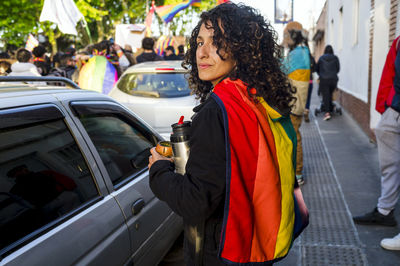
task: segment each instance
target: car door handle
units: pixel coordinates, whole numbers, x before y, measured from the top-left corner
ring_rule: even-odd
[[[136,215],[141,211],[145,204],[144,200],[141,198],[137,200],[133,203],[131,208],[133,215]]]

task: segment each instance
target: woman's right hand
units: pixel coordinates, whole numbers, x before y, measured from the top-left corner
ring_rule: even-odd
[[[149,161],[148,168],[150,169],[151,167],[156,161],[161,160],[166,160],[172,162],[173,162],[173,159],[171,158],[165,157],[159,154],[155,149],[155,147],[154,147],[150,149],[151,155],[149,157]]]

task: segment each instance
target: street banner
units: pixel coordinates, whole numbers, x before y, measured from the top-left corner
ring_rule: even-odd
[[[289,22],[293,21],[293,0],[275,0],[275,16],[274,14],[275,19],[275,23],[280,23],[285,24]]]
[[[145,32],[146,26],[142,24],[120,24],[116,26],[115,39],[115,43],[122,47],[125,47],[125,45],[130,45],[133,49],[135,51],[141,47],[141,44],[142,40],[145,36]]]
[[[49,21],[55,23],[58,27],[61,32],[65,34],[77,35],[76,25],[79,20],[84,19],[84,17],[75,4],[73,0],[45,0],[41,14],[39,19],[41,22],[45,21]]]
[[[39,41],[31,34],[29,34],[25,47],[25,49],[29,50],[31,53],[32,51],[35,47],[39,45]]]

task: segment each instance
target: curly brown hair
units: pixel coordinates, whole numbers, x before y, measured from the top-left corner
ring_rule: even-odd
[[[189,42],[190,47],[185,56],[182,66],[189,70],[188,75],[189,86],[197,96],[203,102],[213,87],[210,81],[200,81],[196,61],[197,37],[199,33],[201,25],[205,23],[214,30],[213,43],[217,48],[217,53],[223,61],[224,59],[221,55],[220,51],[228,51],[236,62],[236,66],[228,76],[233,80],[239,79],[248,84],[248,90],[255,87],[257,91],[257,96],[261,96],[272,106],[277,109],[283,114],[287,115],[290,111],[293,98],[294,89],[292,89],[286,76],[282,71],[281,65],[282,59],[281,51],[280,47],[277,43],[277,35],[270,24],[254,9],[248,6],[242,4],[224,3],[208,11],[202,13],[199,22],[192,32]]]

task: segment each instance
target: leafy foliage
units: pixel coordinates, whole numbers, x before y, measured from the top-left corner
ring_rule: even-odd
[[[54,51],[56,51],[58,46],[64,47],[68,43],[74,43],[78,46],[86,46],[89,42],[89,38],[85,28],[81,25],[77,24],[78,34],[78,39],[74,36],[62,34],[55,25],[49,22],[39,22],[40,14],[43,6],[44,0],[1,0],[0,11],[0,28],[1,42],[8,44],[12,44],[18,47],[24,46],[29,33],[36,34],[41,33],[47,37]],[[115,34],[115,25],[122,23],[143,23],[146,17],[146,1],[142,0],[75,0],[76,5],[84,16],[86,21],[92,38],[94,42],[109,38]],[[186,33],[188,25],[194,17],[199,16],[202,10],[207,10],[215,5],[216,0],[202,0],[200,7],[190,7],[180,12],[168,25],[174,35],[182,35]],[[175,4],[184,0],[155,0],[156,6]],[[148,0],[148,4],[151,5],[151,0]]]

